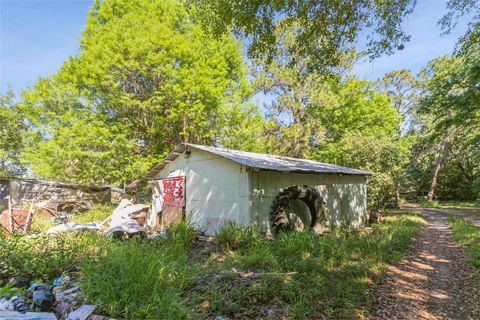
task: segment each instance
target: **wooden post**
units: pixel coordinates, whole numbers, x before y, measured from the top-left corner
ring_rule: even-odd
[[[24,227],[24,232],[26,232],[30,229],[30,225],[31,225],[34,212],[33,208],[33,204],[31,201],[30,205],[29,210]]]
[[[12,233],[13,233],[14,229],[14,221],[13,210],[11,200],[10,194],[8,197],[8,203],[9,221],[9,232]]]

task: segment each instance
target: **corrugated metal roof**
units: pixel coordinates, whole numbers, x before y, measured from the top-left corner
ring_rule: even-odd
[[[168,164],[189,148],[197,149],[214,154],[251,168],[260,170],[281,172],[304,173],[342,174],[347,175],[370,175],[372,173],[355,169],[329,164],[303,159],[256,153],[220,148],[186,143],[182,143],[175,148],[170,154],[149,173],[148,177],[153,177]]]

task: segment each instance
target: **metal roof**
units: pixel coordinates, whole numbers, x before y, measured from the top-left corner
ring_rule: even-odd
[[[354,175],[372,175],[370,172],[329,164],[303,159],[256,153],[228,149],[187,143],[182,143],[175,148],[165,159],[152,169],[148,176],[153,177],[165,167],[166,165],[174,160],[189,148],[205,151],[246,166],[250,168],[260,170],[290,173],[314,173],[331,174]]]

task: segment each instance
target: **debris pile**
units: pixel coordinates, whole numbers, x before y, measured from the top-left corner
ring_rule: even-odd
[[[102,222],[92,222],[80,224],[79,223],[67,222],[59,224],[46,231],[46,235],[55,235],[66,232],[76,232],[80,231],[91,230],[103,233],[106,237],[125,238],[136,236],[146,237],[145,223],[149,207],[143,204],[134,204],[130,201],[124,198],[110,216]]]
[[[92,314],[96,308],[94,305],[83,304],[85,300],[80,290],[79,284],[71,280],[69,276],[61,276],[53,280],[52,284],[31,282],[28,286],[25,279],[12,278],[6,286],[0,288],[0,319],[11,319],[64,320],[81,320],[92,319]]]
[[[108,317],[93,314],[96,306],[87,304],[78,283],[72,280],[67,274],[54,279],[51,283],[31,282],[27,279],[16,277],[9,280],[3,287],[0,279],[0,319],[47,320],[108,320]],[[166,231],[146,233],[145,224],[148,214],[149,206],[142,204],[135,204],[124,198],[108,218],[100,222],[77,223],[68,221],[72,216],[62,212],[55,212],[51,219],[55,219],[56,225],[46,230],[46,235],[54,236],[66,233],[89,232],[97,232],[106,237],[129,238],[136,236],[149,238],[162,237],[166,238]],[[10,207],[4,212],[0,221],[4,227],[10,234],[14,233],[27,234],[30,230],[34,215],[40,213],[44,208],[33,209],[32,205],[28,211],[17,210]]]

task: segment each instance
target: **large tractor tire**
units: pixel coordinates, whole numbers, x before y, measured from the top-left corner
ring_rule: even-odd
[[[293,230],[297,230],[305,228],[310,228],[319,233],[323,232],[327,223],[328,217],[323,199],[318,191],[315,189],[306,185],[295,185],[282,190],[274,199],[271,209],[271,224],[274,232]],[[292,203],[299,200],[304,203],[308,209],[309,218],[299,218],[298,213],[294,212]]]

